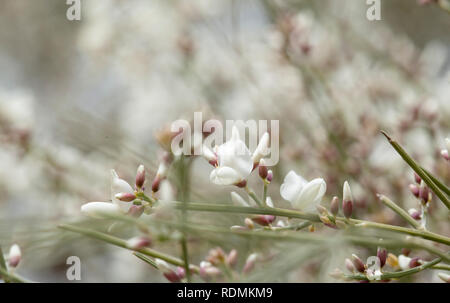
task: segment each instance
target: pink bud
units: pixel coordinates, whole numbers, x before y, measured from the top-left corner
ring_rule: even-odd
[[[17,244],[13,244],[10,249],[9,252],[8,260],[9,266],[13,268],[17,267],[21,260],[21,256],[22,256],[20,248]]]
[[[273,173],[272,170],[268,170],[268,173],[266,179],[268,182],[272,182],[273,177]]]
[[[141,189],[143,186],[145,182],[145,169],[143,165],[139,165],[136,176],[135,183],[137,189]]]
[[[152,184],[152,192],[156,193],[157,192],[159,191],[160,185],[161,180],[158,175],[157,175],[154,180]]]
[[[136,199],[136,196],[132,193],[119,193],[115,195],[115,198],[121,201],[126,202],[130,202]]]
[[[381,269],[385,264],[387,259],[387,250],[384,248],[378,247],[377,252],[377,258],[378,256],[380,263],[380,265]]]
[[[230,266],[234,266],[236,264],[238,257],[238,253],[236,249],[232,249],[226,258],[226,264],[228,264]]]
[[[255,264],[257,260],[258,256],[256,253],[252,253],[247,259],[243,269],[243,273],[248,273],[253,270]]]
[[[441,151],[441,155],[445,160],[450,161],[450,156],[448,150],[444,149],[442,150]]]
[[[347,181],[344,182],[343,191],[343,207],[342,205],[344,215],[346,218],[350,218],[352,214],[353,208],[353,198],[350,187]]]
[[[267,226],[273,222],[276,218],[275,216],[271,215],[258,215],[252,218],[252,220],[258,224],[263,226]]]
[[[401,251],[402,255],[406,256],[410,256],[409,255],[411,251],[410,249],[406,248],[402,248]]]
[[[419,195],[423,202],[426,203],[430,201],[431,199],[431,193],[429,189],[426,185],[422,184],[420,187]]]
[[[355,268],[352,261],[350,259],[346,258],[345,261],[345,265],[348,271],[352,273],[355,271]]]
[[[150,241],[152,240],[147,237],[140,236],[136,237],[135,237],[128,240],[126,244],[128,248],[135,250],[137,250],[150,246],[152,242]]]
[[[413,184],[410,184],[409,186],[410,190],[415,197],[418,198],[419,198],[419,196],[420,190],[418,186]]]
[[[131,216],[131,217],[138,218],[144,213],[145,207],[141,205],[131,205],[129,209],[127,213],[127,214]]]
[[[421,213],[417,210],[413,208],[412,208],[408,210],[408,212],[413,219],[417,220],[421,220]]]
[[[354,266],[356,270],[362,273],[364,273],[365,269],[365,266],[361,259],[356,255],[354,254],[352,254],[352,261]]]
[[[331,213],[335,216],[338,214],[339,208],[339,198],[335,196],[334,196],[331,202],[330,209]]]
[[[414,178],[416,183],[420,185],[422,180],[420,176],[415,172],[414,173]]]

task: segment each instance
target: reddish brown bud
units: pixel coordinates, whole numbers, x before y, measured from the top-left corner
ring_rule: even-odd
[[[272,170],[268,170],[268,174],[266,178],[267,181],[270,182],[271,182],[273,178],[273,174]]]
[[[130,202],[136,199],[136,196],[132,193],[119,193],[115,195],[115,198],[121,201],[126,202]]]
[[[268,170],[266,165],[265,167],[264,159],[261,159],[259,163],[259,176],[263,179],[265,180],[266,179],[268,175]]]
[[[339,198],[336,196],[334,196],[331,202],[330,209],[331,213],[335,216],[338,214],[339,208]]]
[[[271,215],[259,215],[254,217],[253,216],[252,221],[253,221],[260,225],[265,226],[267,226],[273,222],[276,218],[275,216]]]
[[[378,257],[380,262],[380,266],[381,268],[385,265],[387,257],[387,250],[384,248],[378,247],[377,252],[377,257]]]
[[[246,186],[247,185],[247,181],[245,180],[243,180],[239,182],[234,185],[240,188],[242,188]]]
[[[409,264],[409,267],[412,268],[416,267],[421,265],[420,258],[418,257],[414,257],[416,258],[412,258]]]
[[[415,172],[414,173],[414,179],[416,183],[420,185],[422,180],[420,176]]]
[[[159,176],[156,176],[152,184],[152,192],[154,192],[155,193],[159,191],[161,179],[160,180]]]
[[[412,194],[417,198],[419,198],[419,195],[420,191],[419,186],[418,186],[414,184],[410,184],[409,187]]]
[[[356,255],[354,254],[352,254],[352,261],[354,266],[356,270],[362,273],[364,273],[365,269],[365,266],[361,259]]]
[[[402,248],[401,253],[405,256],[409,256],[409,255],[411,251],[410,249],[406,248]]]
[[[137,189],[141,189],[143,186],[145,182],[145,169],[143,165],[139,165],[136,176],[135,183]]]

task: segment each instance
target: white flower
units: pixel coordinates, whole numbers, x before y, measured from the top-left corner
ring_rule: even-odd
[[[218,165],[210,174],[210,180],[217,185],[231,185],[236,184],[246,179],[250,174],[253,168],[253,162],[251,158],[250,152],[244,142],[240,139],[238,129],[233,126],[231,139],[218,147],[217,149]]]
[[[106,216],[111,215],[115,215],[120,214],[120,208],[118,205],[108,202],[88,202],[90,203],[83,204],[81,207],[81,212],[86,215],[95,218],[104,218],[106,214]]]
[[[10,249],[9,251],[8,260],[9,266],[15,268],[13,267],[17,267],[21,259],[22,254],[21,253],[20,247],[16,244],[13,244]]]
[[[398,258],[398,263],[399,267],[403,270],[406,270],[410,268],[410,266],[409,266],[412,259],[411,258],[404,255],[399,255]]]
[[[269,135],[266,131],[261,138],[256,149],[255,150],[252,156],[253,163],[259,163],[259,162],[262,158],[268,154],[269,139]]]
[[[280,193],[283,198],[291,203],[293,207],[299,209],[303,210],[308,211],[314,210],[321,201],[326,191],[326,185],[325,181],[321,178],[316,178],[309,182],[302,177],[298,175],[293,171],[290,171],[286,176],[283,183],[280,188]]]
[[[134,191],[132,187],[124,180],[119,178],[115,170],[113,168],[111,171],[111,198],[112,202],[120,207],[122,211],[127,212],[130,207],[132,204],[128,202],[123,202],[116,198],[116,194],[121,193],[130,193],[134,194]]]
[[[96,218],[102,218],[102,215],[116,215],[121,212],[126,213],[133,204],[129,202],[120,201],[117,197],[119,197],[118,193],[119,194],[125,193],[134,194],[133,188],[124,180],[119,178],[115,170],[111,170],[111,202],[90,202],[85,204],[81,206],[81,212],[86,215]]]

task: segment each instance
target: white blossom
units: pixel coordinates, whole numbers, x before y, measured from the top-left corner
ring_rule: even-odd
[[[309,211],[314,210],[321,201],[326,191],[326,185],[325,181],[321,178],[317,178],[312,180],[308,182],[302,177],[298,175],[293,171],[290,171],[286,176],[283,183],[280,188],[280,193],[283,198],[291,203],[294,208],[300,209],[305,211]]]

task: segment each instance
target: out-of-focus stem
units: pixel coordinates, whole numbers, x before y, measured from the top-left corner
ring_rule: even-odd
[[[267,193],[268,185],[266,181],[264,181],[263,190],[263,202],[266,207],[267,205],[267,201],[266,203],[267,197]]]
[[[76,226],[66,224],[62,224],[57,227],[66,230],[82,234],[86,236],[100,240],[126,249],[130,249],[127,245],[125,240],[97,231]],[[176,266],[184,266],[184,261],[180,259],[158,251],[148,248],[143,248],[135,251],[154,258],[158,258]],[[196,273],[199,273],[199,268],[194,265],[190,265],[190,270]]]
[[[138,258],[155,268],[158,269],[158,268],[155,262],[151,259],[143,254],[136,252],[134,252],[133,255],[134,255]]]
[[[250,207],[234,206],[226,204],[218,204],[196,203],[191,202],[187,204],[187,210],[194,211],[225,212],[229,213],[252,214],[261,214],[278,216],[302,219],[314,222],[321,222],[317,214],[277,208],[262,208]],[[418,230],[409,228],[374,222],[354,219],[349,219],[348,222],[352,224],[356,228],[372,228],[379,229],[421,237],[430,240],[448,245],[450,245],[450,238],[425,230]],[[182,207],[182,202],[173,202],[174,206],[180,210]],[[340,217],[336,217],[336,220],[347,222],[344,218]]]
[[[2,271],[3,272],[7,272],[7,268],[3,253],[1,246],[0,247],[0,268]],[[3,278],[6,283],[8,282],[7,276],[4,276]]]
[[[19,283],[30,283],[33,282],[26,279],[15,274],[9,272],[3,268],[0,268],[0,274],[4,279],[4,281]]]
[[[441,258],[437,258],[429,262],[427,262],[419,266],[406,270],[395,272],[383,273],[380,278],[380,280],[395,279],[396,279],[411,275],[422,271],[433,266],[438,263],[442,260]],[[368,280],[368,279],[365,275],[361,274],[358,274],[354,275],[344,275],[345,278],[356,280]]]
[[[420,229],[421,227],[420,223],[415,220],[405,211],[395,203],[387,197],[383,195],[378,195],[379,198],[383,203],[385,205],[391,209],[399,215],[404,219],[412,226],[417,229]]]
[[[421,168],[416,162],[415,160],[410,157],[404,149],[385,132],[381,131],[382,134],[387,138],[389,142],[398,153],[404,160],[422,179],[439,198],[446,206],[450,210],[450,201],[445,195],[431,179]]]

